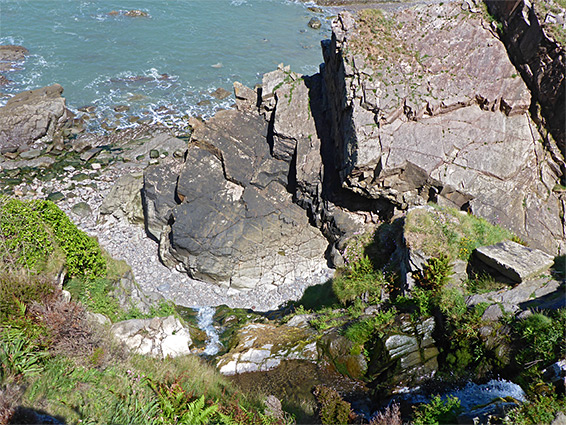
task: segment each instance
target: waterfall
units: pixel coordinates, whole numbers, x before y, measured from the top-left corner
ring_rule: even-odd
[[[217,331],[213,325],[213,319],[215,312],[215,308],[210,306],[205,306],[197,309],[197,321],[199,328],[206,332],[207,338],[205,349],[203,352],[204,355],[212,356],[218,353],[223,346],[219,339],[219,335]]]

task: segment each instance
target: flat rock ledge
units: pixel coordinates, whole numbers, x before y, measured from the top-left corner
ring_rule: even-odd
[[[476,249],[475,254],[476,258],[487,265],[515,282],[521,282],[534,277],[549,269],[554,264],[554,259],[551,255],[539,250],[526,247],[512,241],[506,241],[493,245],[480,247]]]
[[[183,326],[179,319],[172,316],[164,318],[140,319],[132,319],[116,323],[111,327],[111,331],[117,340],[122,342],[131,350],[136,353],[159,358],[174,357],[191,354],[190,347],[193,343],[188,329]]]

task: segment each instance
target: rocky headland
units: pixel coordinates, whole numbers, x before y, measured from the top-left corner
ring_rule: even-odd
[[[479,3],[471,1],[412,5],[388,14],[374,9],[340,13],[332,25],[332,39],[321,42],[324,60],[319,73],[307,77],[281,65],[253,89],[234,82],[235,106],[206,120],[191,118],[189,131],[145,125],[98,135],[85,132],[85,115],[75,116],[66,108],[61,86],[55,85],[15,95],[0,110],[0,189],[11,198],[51,200],[114,257],[125,260],[131,268],[120,275],[109,295],[147,315],[163,297],[182,307],[227,306],[248,311],[220,309],[214,319],[225,347],[214,361],[221,374],[234,375],[291,369],[297,378],[305,365],[322,364],[344,377],[333,385],[346,398],[362,400],[358,420],[386,401],[408,404],[407,387],[432,385],[445,390],[447,383],[520,375],[527,382],[535,378],[520,371],[528,363],[548,386],[564,391],[563,352],[533,359],[522,350],[521,340],[530,341],[525,323],[557,330],[565,307],[566,197],[564,155],[564,46],[545,31],[532,6],[523,0]],[[112,324],[112,331],[131,351],[163,358],[201,352],[207,336],[173,316],[163,319],[133,319]],[[457,420],[501,418],[522,400],[492,400],[487,408],[467,410]],[[26,58],[24,48],[3,46],[0,61],[5,68]],[[320,410],[310,388],[297,403],[309,420]]]

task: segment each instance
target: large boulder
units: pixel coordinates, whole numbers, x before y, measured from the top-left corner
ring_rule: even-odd
[[[565,235],[562,202],[553,190],[559,179],[560,169],[539,141],[535,126],[528,114],[531,98],[529,91],[507,56],[505,48],[479,16],[462,10],[459,4],[450,3],[442,5],[420,6],[402,11],[392,16],[382,16],[375,12],[363,13],[357,24],[348,13],[343,13],[334,23],[332,40],[324,44],[325,78],[333,127],[337,163],[343,186],[369,199],[386,199],[400,210],[432,201],[472,211],[476,214],[510,229],[537,248],[554,253],[565,247]]]
[[[173,316],[164,318],[142,319],[132,319],[116,323],[111,327],[111,331],[115,338],[131,350],[138,354],[147,355],[160,358],[173,357],[190,354],[190,348],[192,341],[189,330],[178,319]]]
[[[529,248],[512,241],[505,241],[494,245],[478,247],[475,252],[475,256],[483,263],[515,282],[520,282],[535,277],[548,270],[554,263],[554,258],[546,253],[536,249]]]
[[[231,375],[249,372],[266,371],[278,367],[282,362],[290,360],[301,360],[316,361],[318,357],[316,345],[316,335],[311,329],[300,326],[295,326],[291,323],[285,325],[277,326],[270,324],[253,323],[245,326],[236,333],[233,338],[237,343],[230,351],[218,359],[217,366],[220,372],[225,375]]]
[[[251,289],[258,285],[266,285],[272,289],[325,266],[324,254],[327,244],[326,240],[318,230],[310,226],[306,213],[292,201],[292,196],[286,189],[289,164],[271,157],[266,139],[268,125],[261,116],[234,110],[220,112],[203,125],[196,128],[191,138],[184,165],[178,177],[175,198],[178,204],[169,211],[171,190],[170,184],[162,189],[158,179],[150,179],[147,173],[144,189],[146,200],[159,190],[168,194],[170,200],[157,209],[165,214],[156,226],[156,234],[161,226],[161,256],[170,266],[172,258],[193,277],[238,289]]]
[[[9,99],[5,106],[0,109],[0,152],[23,150],[37,140],[45,136],[51,141],[58,136],[58,132],[61,128],[72,116],[71,112],[65,107],[65,100],[61,95],[64,88],[58,84],[30,91],[22,92]]]

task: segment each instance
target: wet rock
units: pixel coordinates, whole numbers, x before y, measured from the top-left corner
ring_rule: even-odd
[[[291,360],[309,360],[314,361],[318,358],[314,333],[310,330],[287,325],[277,326],[266,324],[255,323],[244,326],[232,339],[238,343],[229,352],[218,359],[217,366],[220,372],[225,375],[233,375],[247,372],[264,371],[274,369],[284,361]]]
[[[474,255],[483,263],[515,282],[521,282],[539,275],[550,268],[554,263],[554,258],[546,253],[539,250],[526,247],[512,241],[505,241],[495,245],[479,247],[475,250]]]
[[[313,29],[317,29],[321,28],[321,24],[322,26],[320,19],[314,17],[310,19],[308,23],[308,26]]]
[[[230,96],[231,94],[230,92],[223,88],[217,88],[213,93],[212,91],[211,96],[219,100],[223,100]]]
[[[111,327],[111,331],[115,338],[131,350],[139,354],[146,355],[159,358],[174,357],[191,354],[190,347],[192,343],[189,331],[179,320],[173,316],[164,318],[142,319],[132,319],[116,323]]]
[[[0,109],[0,148],[13,147],[23,151],[25,146],[30,145],[40,138],[47,136],[47,140],[53,140],[61,128],[72,116],[65,106],[65,99],[61,96],[63,89],[59,84],[21,93],[9,99],[5,106]]]
[[[368,365],[364,355],[361,353],[353,354],[354,343],[335,331],[325,334],[318,343],[318,347],[322,355],[340,372],[347,375],[352,378],[359,379],[363,378],[367,371]]]
[[[16,45],[0,45],[0,62],[20,62],[24,61],[26,56],[29,52],[25,47]]]
[[[124,218],[135,224],[142,224],[144,219],[141,195],[143,184],[142,176],[129,174],[121,177],[114,185],[108,194],[104,199],[98,212],[102,215],[107,215],[111,214],[119,219]]]

